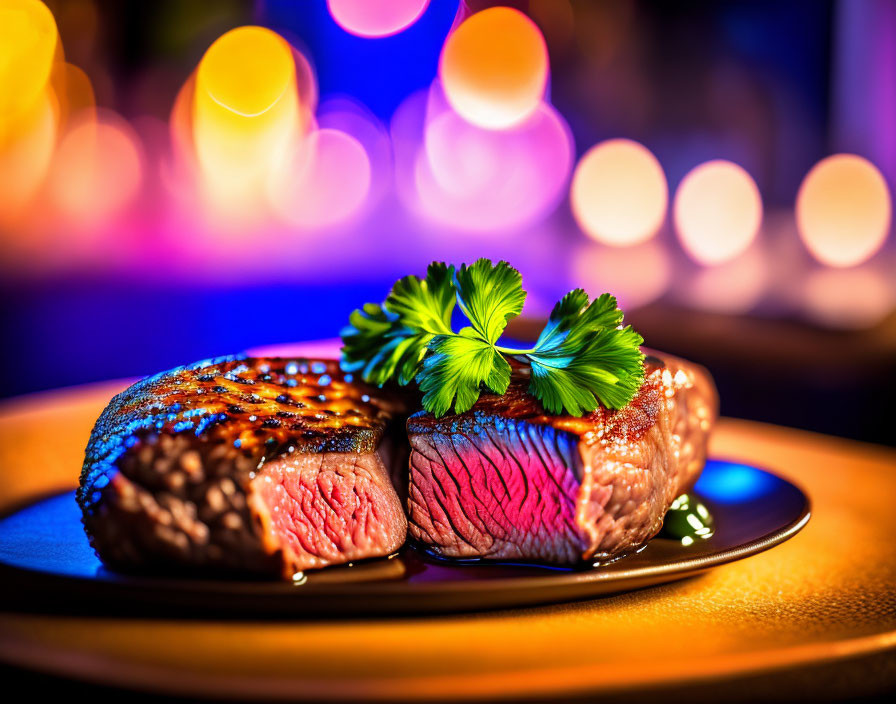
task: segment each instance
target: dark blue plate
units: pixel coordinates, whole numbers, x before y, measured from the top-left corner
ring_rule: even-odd
[[[278,582],[123,575],[107,571],[92,551],[85,536],[73,492],[48,497],[0,520],[0,591],[5,597],[4,606],[61,610],[102,608],[118,612],[253,615],[330,615],[439,612],[525,606],[593,597],[680,579],[767,549],[795,535],[809,521],[809,500],[800,489],[783,479],[756,467],[710,459],[694,490],[715,519],[715,532],[708,538],[689,539],[653,538],[642,550],[604,565],[583,569],[562,569],[533,565],[480,563],[457,564],[434,560],[408,545],[394,557],[306,573],[305,578],[292,583]]]

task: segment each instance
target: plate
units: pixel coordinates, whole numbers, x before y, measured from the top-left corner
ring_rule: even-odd
[[[527,606],[589,598],[631,590],[693,576],[708,569],[764,551],[794,536],[809,520],[809,500],[799,488],[784,479],[753,466],[710,459],[694,490],[715,519],[715,533],[692,542],[656,537],[640,551],[600,566],[572,569],[525,564],[451,563],[435,559],[409,545],[392,557],[310,572],[293,582],[244,581],[122,575],[106,570],[92,551],[85,537],[73,491],[39,500],[0,520],[0,587],[6,599],[5,607],[63,610],[97,607],[121,613],[178,613],[238,616],[333,616],[448,612]]]

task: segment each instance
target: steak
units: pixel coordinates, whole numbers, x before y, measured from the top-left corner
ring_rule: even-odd
[[[88,444],[77,497],[90,542],[106,566],[122,570],[238,571],[290,578],[303,570],[394,553],[406,539],[406,517],[390,476],[398,464],[406,475],[407,455],[393,437],[396,416],[405,417],[407,409],[399,396],[359,383],[340,370],[336,361],[297,359],[228,357],[210,360],[159,374],[137,383],[114,398],[97,421]]]
[[[411,415],[407,425],[411,446],[409,500],[409,534],[431,551],[444,557],[534,561],[564,565],[603,560],[635,550],[658,532],[671,501],[694,485],[705,461],[708,435],[717,413],[717,395],[706,370],[673,357],[650,354],[645,362],[645,381],[633,401],[617,412],[600,407],[585,417],[550,416],[526,390],[529,381],[516,373],[505,396],[483,394],[470,411],[437,419],[425,411]]]

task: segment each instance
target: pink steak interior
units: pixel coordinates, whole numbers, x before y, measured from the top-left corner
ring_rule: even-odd
[[[251,504],[262,520],[266,547],[271,551],[283,550],[284,572],[294,573],[305,569],[387,555],[395,551],[403,544],[406,534],[406,517],[381,457],[376,453],[323,453],[319,454],[293,454],[268,462],[253,480]]]

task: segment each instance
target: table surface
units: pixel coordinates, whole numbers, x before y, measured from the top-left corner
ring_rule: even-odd
[[[611,597],[541,608],[412,619],[402,618],[327,622],[175,620],[0,612],[0,660],[10,664],[99,683],[175,693],[236,697],[369,699],[482,698],[503,696],[554,697],[591,693],[627,693],[674,684],[730,682],[739,677],[779,673],[811,665],[829,669],[865,656],[886,658],[882,676],[891,687],[896,681],[896,451],[752,422],[722,419],[713,435],[711,455],[766,467],[803,487],[813,502],[813,518],[795,538],[769,551],[688,580]],[[42,494],[74,488],[92,422],[122,381],[27,396],[0,404],[0,511],[7,511]]]

